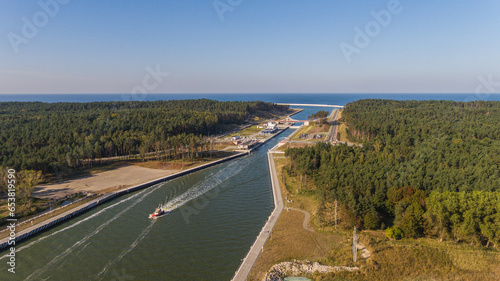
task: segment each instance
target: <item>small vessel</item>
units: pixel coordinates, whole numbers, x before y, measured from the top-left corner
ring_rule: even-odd
[[[160,205],[153,213],[149,215],[149,218],[154,219],[162,216],[169,213],[164,210],[163,209],[161,205]]]

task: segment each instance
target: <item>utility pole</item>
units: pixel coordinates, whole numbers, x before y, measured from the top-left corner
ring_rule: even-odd
[[[353,237],[353,244],[352,248],[353,256],[353,262],[356,262],[357,260],[357,241],[356,226],[354,226]]]
[[[337,200],[335,200],[335,229],[337,229]]]

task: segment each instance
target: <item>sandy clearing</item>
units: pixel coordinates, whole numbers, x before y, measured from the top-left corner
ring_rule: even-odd
[[[175,173],[180,170],[167,170],[146,168],[134,165],[130,165],[112,170],[81,178],[47,185],[40,185],[36,187],[32,197],[43,198],[59,198],[79,192],[97,192],[114,187],[123,186],[130,186],[135,185]]]

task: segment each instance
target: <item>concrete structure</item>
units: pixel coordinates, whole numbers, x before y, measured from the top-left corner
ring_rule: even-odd
[[[299,106],[303,106],[320,107],[333,107],[342,108],[345,106],[335,105],[317,104],[301,104],[283,103],[274,103],[277,105],[282,105]]]
[[[249,149],[256,145],[257,143],[257,141],[255,140],[248,140],[243,142],[239,144],[238,143],[238,148],[241,149]]]
[[[272,134],[276,132],[278,130],[275,128],[271,128],[273,129],[267,128],[269,129],[265,129],[261,131],[261,133],[266,134]]]

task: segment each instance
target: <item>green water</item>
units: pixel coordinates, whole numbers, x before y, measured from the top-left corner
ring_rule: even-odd
[[[187,280],[230,280],[258,234],[274,207],[266,151],[292,132],[286,131],[250,155],[204,170],[113,200],[67,222],[16,245],[16,274],[9,273],[4,250],[0,262],[0,280]],[[153,212],[157,205],[164,202],[168,196],[171,213],[156,220],[148,220],[148,214]]]

